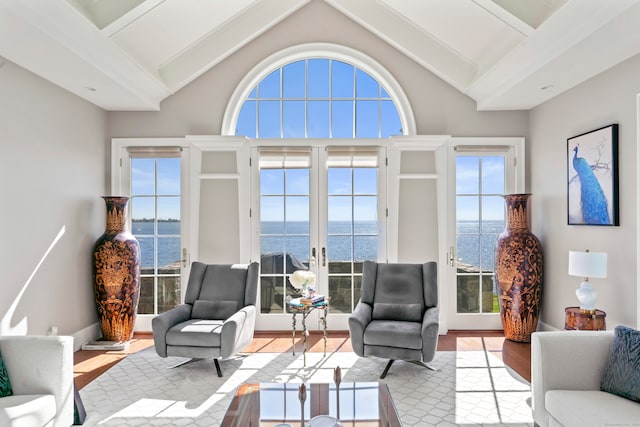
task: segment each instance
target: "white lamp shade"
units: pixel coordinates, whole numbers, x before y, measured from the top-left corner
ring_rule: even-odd
[[[607,253],[599,252],[591,252],[569,251],[568,275],[586,278],[607,278]]]

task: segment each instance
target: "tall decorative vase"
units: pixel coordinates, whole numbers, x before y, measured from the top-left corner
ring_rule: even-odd
[[[129,230],[127,216],[128,197],[116,197],[104,196],[107,212],[106,231],[95,243],[93,254],[94,262],[94,288],[95,302],[101,326],[104,341],[117,342],[126,342],[132,339],[140,291],[140,250],[139,243]]]
[[[530,194],[512,194],[504,196],[507,210],[507,222],[505,230],[500,234],[496,244],[495,273],[499,291],[500,312],[505,338],[518,342],[530,342],[532,333],[536,330],[539,316],[543,277],[543,259],[540,242],[536,236],[529,231],[529,218],[528,213]]]

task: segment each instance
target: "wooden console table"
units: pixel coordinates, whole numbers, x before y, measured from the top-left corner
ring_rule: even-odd
[[[565,330],[593,330],[597,331],[602,330],[606,330],[606,312],[596,309],[594,313],[585,312],[581,311],[579,307],[567,307],[565,310]]]

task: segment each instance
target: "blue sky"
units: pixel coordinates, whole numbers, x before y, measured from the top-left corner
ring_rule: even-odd
[[[504,199],[498,195],[504,194],[505,178],[505,157],[496,155],[484,156],[472,155],[468,156],[458,156],[456,160],[456,192],[457,196],[456,209],[456,220],[461,221],[478,220],[477,212],[482,207],[482,220],[504,220]]]
[[[294,62],[274,71],[264,78],[252,91],[242,107],[236,127],[238,135],[267,138],[353,138],[375,138],[403,134],[397,110],[389,95],[376,80],[358,68],[340,61],[317,58]],[[305,137],[305,118],[307,133]]]
[[[136,219],[145,218],[153,218],[156,200],[157,200],[158,219],[180,219],[180,213],[180,190],[180,158],[162,158],[158,159],[138,158],[132,158],[132,187],[131,192],[133,199],[130,207],[132,218]],[[151,196],[157,194],[157,199]],[[157,178],[156,175],[156,165],[157,167]]]

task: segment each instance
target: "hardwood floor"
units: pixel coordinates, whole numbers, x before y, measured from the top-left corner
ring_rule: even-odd
[[[530,367],[531,363],[531,352],[529,343],[517,343],[504,339],[503,331],[449,331],[448,335],[439,336],[438,351],[464,351],[485,350],[503,360],[505,364],[530,383],[531,377]],[[127,356],[143,349],[153,346],[153,339],[151,333],[136,333],[127,351],[111,351],[81,350],[74,353],[74,373],[76,386],[80,389],[87,385],[101,374]],[[292,347],[291,331],[273,332],[256,331],[252,343],[243,351],[248,352],[290,352]],[[348,331],[331,331],[328,336],[327,347],[327,352],[348,352],[352,349]],[[308,351],[322,352],[323,348],[322,333],[311,332],[308,341]],[[302,342],[297,335],[296,340],[296,352],[302,352]]]

